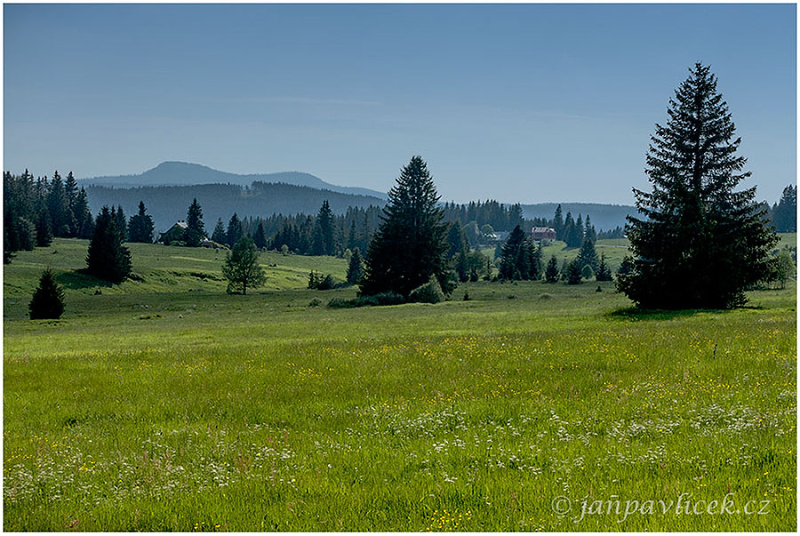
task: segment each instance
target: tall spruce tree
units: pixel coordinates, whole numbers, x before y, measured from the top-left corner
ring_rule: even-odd
[[[717,80],[708,67],[697,63],[669,101],[668,120],[665,126],[657,125],[648,151],[646,172],[652,187],[651,193],[633,189],[641,218],[629,216],[626,228],[634,257],[630,273],[618,275],[617,287],[639,306],[646,308],[731,308],[745,303],[744,289],[765,278],[769,272],[769,251],[777,243],[777,235],[765,226],[765,211],[754,201],[755,187],[740,191],[734,189],[751,174],[742,171],[747,160],[736,153],[742,139],[735,137],[735,128],[727,105],[717,90]]]
[[[541,252],[518,224],[512,231],[505,243],[501,246],[498,278],[508,280],[538,280],[541,276],[542,271],[541,264]]]
[[[79,219],[77,213],[76,213],[78,197],[78,187],[72,171],[70,171],[67,176],[64,182],[64,189],[67,202],[68,213],[70,233],[70,237],[74,237],[78,236],[80,225]]]
[[[324,200],[315,220],[312,241],[312,255],[336,255],[336,245],[334,225],[334,217],[327,200]]]
[[[123,209],[121,205],[117,205],[116,212],[115,214],[113,206],[112,208],[112,216],[116,217],[117,228],[123,242],[128,241],[128,232],[127,223]]]
[[[153,243],[154,223],[153,218],[146,213],[146,208],[142,200],[138,207],[138,213],[130,218],[128,226],[128,239],[130,242],[145,243]]]
[[[613,281],[611,270],[606,261],[604,252],[600,257],[595,277],[597,281]]]
[[[87,272],[100,279],[114,283],[121,283],[131,274],[131,259],[129,250],[122,245],[122,237],[118,227],[116,218],[112,216],[108,207],[104,206],[96,220],[93,235],[88,249],[87,262]]]
[[[568,248],[575,248],[580,247],[583,239],[582,233],[582,229],[579,229],[570,212],[567,212],[565,219],[563,235],[562,241],[564,240]]]
[[[351,284],[358,284],[362,278],[363,272],[363,266],[361,253],[359,248],[355,247],[352,252],[351,258],[350,259],[346,276],[347,282]]]
[[[241,239],[244,234],[241,221],[238,217],[237,213],[234,212],[229,221],[226,234],[226,242],[229,247],[233,248],[237,242]]]
[[[792,233],[796,232],[797,228],[797,186],[790,185],[784,188],[781,198],[778,203],[774,206],[772,220],[777,232]]]
[[[205,236],[202,208],[195,197],[187,212],[187,227],[185,235],[185,241],[188,246],[197,247]]]
[[[526,237],[520,226],[516,226],[509,235],[506,241],[502,246],[500,256],[498,277],[505,280],[522,279],[522,275],[519,270],[518,263],[519,251]]]
[[[443,211],[438,205],[439,197],[426,164],[420,156],[414,156],[402,170],[395,186],[390,190],[381,223],[369,244],[365,261],[365,274],[360,287],[362,295],[373,295],[385,292],[394,292],[408,297],[412,290],[430,281],[431,276],[435,276],[443,288],[447,288],[447,266],[445,255],[448,246],[445,237],[447,226],[443,221]]]
[[[577,257],[577,261],[581,270],[585,266],[590,266],[595,273],[598,269],[598,256],[596,252],[594,240],[592,240],[590,236],[586,236],[583,241]]]
[[[61,177],[56,170],[50,185],[47,201],[48,210],[52,220],[52,229],[55,236],[60,237],[70,237],[70,224],[72,221],[68,200]]]
[[[447,235],[448,249],[445,256],[450,259],[461,253],[466,254],[469,246],[462,227],[458,219],[449,224],[449,227]]]
[[[212,233],[211,240],[220,244],[226,244],[226,233],[224,224],[222,218],[218,218],[217,222]]]
[[[77,221],[77,238],[90,239],[92,236],[94,228],[94,220],[89,207],[88,196],[84,188],[81,187],[76,200],[74,214]]]
[[[256,246],[259,250],[267,248],[268,239],[265,228],[263,220],[259,219],[257,227],[255,232],[253,236],[253,240]]]
[[[51,219],[46,204],[43,204],[39,212],[36,227],[36,247],[47,247],[52,243],[54,236],[53,238]]]
[[[553,227],[556,233],[557,240],[564,240],[564,228],[565,224],[561,204],[559,204],[556,209],[554,214],[553,223]]]
[[[545,275],[545,280],[550,283],[554,283],[558,281],[561,277],[561,273],[558,266],[558,262],[556,256],[552,255],[547,264],[544,275]]]
[[[585,227],[584,238],[588,238],[592,240],[592,242],[597,242],[597,233],[594,227],[591,223],[590,217],[587,213],[587,215],[585,223]]]
[[[22,250],[32,250],[36,243],[36,226],[38,205],[43,205],[46,188],[42,186],[42,181],[37,182],[38,188],[35,194],[30,193],[33,186],[32,176],[27,171],[20,178],[8,172],[4,172],[3,195],[4,262],[10,262],[11,252]]]
[[[583,274],[581,268],[578,263],[576,258],[574,259],[566,265],[563,271],[563,276],[567,283],[567,284],[571,285],[582,284]]]
[[[354,218],[350,220],[350,225],[345,243],[347,248],[352,250],[359,245],[358,236],[356,223],[356,219]]]

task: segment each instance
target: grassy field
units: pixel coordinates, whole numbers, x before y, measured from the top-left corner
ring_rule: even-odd
[[[787,290],[751,292],[749,307],[734,311],[636,312],[612,284],[476,283],[460,286],[448,303],[343,310],[324,307],[332,297],[353,298],[355,290],[305,291],[309,269],[344,277],[345,260],[264,254],[269,286],[248,296],[227,296],[220,272],[222,254],[207,250],[132,245],[134,270],[141,279],[108,288],[72,272],[84,265],[86,241],[57,240],[54,247],[19,254],[4,271],[4,530],[167,531],[600,531],[792,531],[796,529],[796,303],[794,282]],[[45,265],[53,266],[67,290],[67,311],[60,321],[27,321],[27,302]]]

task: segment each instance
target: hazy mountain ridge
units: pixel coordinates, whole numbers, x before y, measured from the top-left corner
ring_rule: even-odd
[[[232,184],[242,186],[250,186],[253,182],[278,183],[312,188],[347,194],[369,196],[385,199],[386,193],[359,187],[345,187],[331,184],[309,173],[294,171],[257,174],[238,174],[220,171],[200,164],[172,161],[166,161],[151,169],[137,175],[107,176],[79,179],[82,185],[101,186],[115,188],[133,188],[147,186],[187,186],[209,184]]]
[[[252,216],[268,217],[275,214],[293,215],[299,213],[314,215],[318,212],[324,200],[328,201],[333,212],[339,214],[346,212],[348,207],[384,206],[385,200],[376,197],[343,193],[304,186],[298,186],[282,183],[256,183],[247,188],[234,184],[210,184],[167,186],[141,186],[134,188],[113,188],[105,186],[91,185],[86,186],[91,212],[96,215],[104,205],[113,206],[121,205],[128,218],[137,212],[139,202],[143,201],[149,214],[153,216],[156,231],[164,231],[177,221],[186,219],[189,205],[196,197],[203,210],[206,231],[210,234],[219,217],[226,225],[234,212],[241,218]]]
[[[292,214],[299,213],[316,214],[324,199],[328,200],[334,212],[343,213],[348,206],[361,207],[385,204],[387,194],[368,189],[333,185],[311,174],[296,171],[260,174],[238,174],[220,171],[203,165],[183,162],[168,161],[137,175],[106,176],[79,180],[87,189],[92,212],[96,214],[103,205],[122,205],[127,215],[131,215],[136,211],[139,200],[144,201],[158,228],[163,231],[178,220],[185,218],[188,205],[195,196],[204,208],[206,225],[212,227],[219,216],[226,222],[235,211],[240,217],[255,216],[268,217],[275,213]],[[637,214],[635,206],[597,203],[568,203],[561,203],[564,216],[570,211],[574,217],[590,215],[592,223],[597,230],[609,230],[626,224],[625,216]],[[524,218],[552,218],[558,203],[522,204]]]

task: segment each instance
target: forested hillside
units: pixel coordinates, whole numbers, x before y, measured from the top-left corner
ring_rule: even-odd
[[[234,212],[241,217],[254,216],[265,217],[280,213],[287,215],[300,213],[315,214],[324,200],[328,200],[332,211],[340,215],[349,207],[367,208],[372,205],[383,205],[383,199],[361,195],[353,195],[293,185],[254,182],[249,188],[231,184],[212,184],[185,186],[142,187],[129,189],[116,189],[99,186],[86,186],[92,213],[97,213],[103,205],[121,205],[126,213],[133,214],[142,200],[153,217],[157,231],[164,231],[177,221],[185,219],[189,205],[195,197],[202,207],[206,224],[212,226],[219,217],[227,222]]]

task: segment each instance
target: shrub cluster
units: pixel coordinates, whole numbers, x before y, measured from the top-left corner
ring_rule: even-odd
[[[343,287],[349,285],[346,283],[342,283],[336,280],[332,274],[328,274],[324,277],[320,274],[315,272],[312,270],[309,275],[309,279],[307,289],[326,290],[331,290]]]
[[[374,306],[397,305],[407,303],[401,294],[390,292],[386,292],[368,296],[361,296],[354,299],[348,300],[340,298],[334,298],[329,301],[328,308],[353,308],[367,306]]]
[[[329,301],[328,308],[351,308],[367,306],[399,305],[406,303],[427,303],[434,304],[443,301],[446,297],[436,277],[432,276],[428,282],[412,290],[407,299],[398,293],[390,292],[386,292],[368,296],[360,296],[354,299],[348,300],[340,298],[334,298]]]
[[[438,303],[444,300],[445,296],[439,283],[435,277],[431,277],[431,279],[426,283],[412,290],[409,295],[408,302],[417,303],[429,303],[433,304]]]

